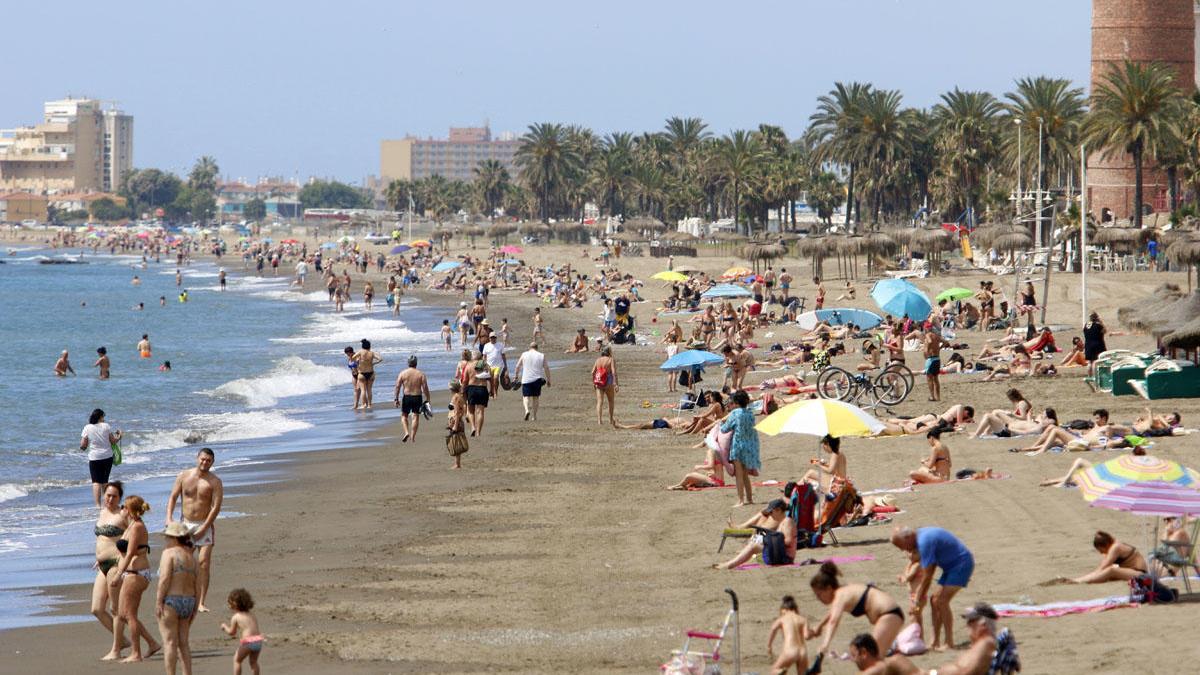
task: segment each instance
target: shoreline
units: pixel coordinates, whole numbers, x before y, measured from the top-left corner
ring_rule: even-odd
[[[707,566],[733,555],[737,543],[715,553],[725,517],[746,518],[730,489],[677,493],[661,489],[702,458],[689,437],[595,426],[594,401],[587,372],[594,354],[562,355],[574,327],[596,325],[592,304],[579,311],[545,310],[553,386],[545,391],[538,423],[522,422],[518,398],[504,393],[489,411],[485,436],[473,441],[461,472],[450,471],[438,415],[423,424],[417,444],[400,445],[394,420],[367,435],[380,445],[303,453],[287,463],[287,477],[267,492],[229,499],[229,508],[249,514],[222,532],[214,560],[213,597],[243,585],[254,594],[265,634],[264,668],[292,673],[511,672],[647,672],[680,645],[684,628],[715,630],[729,607],[721,589],[732,586],[741,596],[742,656],[746,668],[766,671],[763,645],[781,595],[793,593],[810,619],[825,613],[807,588],[814,568],[719,572]],[[1098,561],[1087,545],[1097,526],[1143,547],[1146,520],[1087,507],[1073,490],[1037,489],[1037,480],[1064,472],[1074,455],[1031,457],[1005,452],[1012,443],[968,439],[959,433],[946,438],[957,468],[990,466],[1012,478],[924,488],[899,494],[897,525],[942,525],[958,533],[976,553],[977,575],[953,603],[957,612],[974,602],[1063,601],[1127,593],[1125,585],[1039,588],[1033,584],[1055,574],[1085,571]],[[1004,619],[1017,635],[1026,672],[1127,672],[1136,664],[1146,672],[1167,672],[1200,647],[1148,654],[1145,641],[1178,629],[1196,607],[1185,604],[1048,619]],[[80,670],[103,652],[104,631],[87,623],[0,631],[1,671]],[[895,486],[928,450],[922,437],[877,438],[843,442],[853,478],[866,489]],[[622,386],[617,402],[618,420],[635,422],[663,415],[666,404],[657,345],[616,350]],[[904,560],[887,542],[888,526],[839,530],[842,546],[812,551],[816,557],[867,555],[874,559],[842,566],[848,581],[875,580],[894,597],[903,598],[894,580]],[[1090,395],[1076,370],[1054,379],[1019,381],[1037,406],[1054,405],[1067,420],[1104,405],[1120,420],[1138,414],[1142,400]],[[783,436],[763,441],[764,479],[787,480],[803,473],[817,441],[811,436]],[[1163,281],[1182,282],[1182,275],[1097,275],[1096,307],[1107,318]],[[192,626],[197,672],[225,672],[233,644],[216,636],[216,610]],[[965,400],[980,409],[1002,408],[1008,383],[947,376],[942,383],[947,402]],[[523,345],[534,298],[513,292],[494,292],[489,316],[509,316],[517,346]],[[1077,276],[1062,275],[1053,289],[1053,320],[1078,317],[1078,303],[1070,298]],[[1189,437],[1159,440],[1152,454],[1192,464],[1196,442]],[[928,407],[921,384],[896,413],[920,414]],[[838,634],[839,645],[867,627],[864,621],[847,619]],[[1200,416],[1195,402],[1169,401],[1190,421]],[[1110,347],[1145,347],[1146,337],[1113,338]],[[705,256],[695,263],[719,272],[727,258]],[[914,658],[923,669],[946,662],[942,654]],[[648,320],[648,304],[635,309],[646,331],[661,329]],[[546,260],[575,248],[549,247],[534,262]],[[778,328],[759,344],[785,339],[792,329]],[[754,490],[759,504],[775,496],[771,488]],[[827,672],[852,672],[853,665],[833,662]],[[441,386],[433,382],[434,402],[445,404]],[[954,286],[954,277],[938,277],[927,283]],[[983,333],[963,335],[977,349]],[[656,261],[633,259],[627,265],[647,267]],[[1087,459],[1109,459],[1117,453],[1096,452]],[[430,302],[458,295],[432,293]]]

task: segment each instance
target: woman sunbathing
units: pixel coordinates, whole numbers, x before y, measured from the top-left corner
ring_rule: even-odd
[[[983,435],[992,434],[1005,437],[1040,433],[1048,427],[1058,424],[1055,409],[1047,408],[1043,413],[1032,420],[1027,420],[999,415],[994,412],[986,414],[981,420],[975,431],[971,434],[969,438],[978,438]]]
[[[1144,556],[1132,545],[1117,541],[1111,534],[1103,531],[1097,531],[1093,540],[1093,546],[1103,557],[1101,562],[1095,570],[1079,577],[1073,578],[1059,577],[1041,585],[1066,584],[1090,584],[1117,581],[1126,582],[1148,572],[1148,565]]]
[[[1029,420],[1033,406],[1018,389],[1011,388],[1006,392],[1006,396],[1014,406],[1012,410],[996,409],[985,415],[976,431],[969,436],[973,439],[985,433],[984,421],[992,420],[991,425],[998,429],[1010,422],[1016,420]],[[994,420],[999,420],[1000,425],[995,425]]]
[[[1059,365],[1066,368],[1088,366],[1084,351],[1083,339],[1077,336],[1072,338],[1072,346],[1064,358],[1060,361]]]
[[[717,451],[709,449],[706,456],[706,462],[695,466],[683,477],[679,483],[667,487],[668,490],[685,490],[699,488],[724,487],[725,466]]]
[[[973,423],[974,407],[961,404],[955,404],[939,416],[933,413],[929,413],[908,419],[898,418],[888,418],[885,423],[885,435],[892,435],[915,434],[925,432],[935,427],[941,427],[946,430],[957,430],[964,425]]]
[[[934,428],[927,433],[927,440],[931,449],[929,457],[921,461],[922,467],[909,473],[909,478],[915,483],[935,483],[948,481],[951,477],[951,462],[949,450],[940,440],[942,432],[940,428]]]
[[[1029,353],[1023,345],[1016,345],[1012,350],[1011,363],[1007,366],[1001,366],[994,369],[985,377],[983,381],[991,381],[1008,377],[1012,377],[1031,374],[1033,372],[1032,367],[1032,358]]]

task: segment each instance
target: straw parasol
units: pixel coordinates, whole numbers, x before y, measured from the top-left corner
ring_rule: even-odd
[[[1136,228],[1126,227],[1110,227],[1102,228],[1097,232],[1093,244],[1107,246],[1111,249],[1131,250],[1138,245],[1141,231]]]
[[[1149,330],[1149,321],[1160,317],[1163,309],[1175,303],[1185,295],[1177,284],[1164,283],[1155,289],[1152,294],[1134,305],[1118,308],[1118,320],[1125,327],[1137,330]]]
[[[1023,229],[1010,231],[996,237],[991,243],[991,247],[999,251],[1010,252],[1027,249],[1033,245],[1033,238]]]
[[[1194,291],[1174,302],[1163,306],[1161,310],[1153,315],[1145,314],[1139,314],[1137,327],[1161,338],[1167,334],[1175,331],[1200,316],[1200,291]]]
[[[687,232],[679,231],[671,231],[669,232],[665,232],[659,236],[660,240],[681,242],[690,241],[694,241],[698,239],[697,237]]]
[[[538,222],[534,222],[530,222],[522,223],[518,228],[521,234],[529,236],[530,235],[541,235],[548,234],[551,230],[548,225]]]
[[[624,224],[625,228],[629,230],[634,230],[656,232],[664,232],[667,228],[666,224],[656,218],[645,216],[638,216],[626,220]]]
[[[1161,342],[1164,347],[1172,349],[1177,349],[1192,350],[1200,348],[1200,318],[1195,318],[1163,336]]]
[[[751,244],[742,248],[741,252],[741,256],[753,262],[756,272],[758,268],[759,263],[783,257],[787,252],[786,246],[779,244]]]
[[[946,229],[939,228],[925,228],[915,231],[911,238],[910,247],[933,253],[954,249],[958,245],[955,239]]]

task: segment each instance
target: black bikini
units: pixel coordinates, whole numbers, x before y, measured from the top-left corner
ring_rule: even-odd
[[[866,603],[867,597],[871,590],[877,587],[873,584],[867,584],[864,592],[860,597],[855,606],[850,612],[850,616],[859,617],[866,615]],[[890,610],[881,614],[880,618],[888,614],[896,614],[902,621],[904,618],[904,614],[898,605]]]
[[[1137,554],[1137,548],[1130,546],[1130,552],[1116,561],[1116,565],[1119,567],[1125,567],[1125,563]],[[1130,568],[1143,573],[1148,572],[1148,570],[1137,568]]]

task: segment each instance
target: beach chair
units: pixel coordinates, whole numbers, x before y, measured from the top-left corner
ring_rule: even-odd
[[[815,508],[819,495],[817,491],[811,484],[805,483],[796,486],[789,498],[788,516],[797,522],[797,532],[798,548],[804,542],[810,542],[816,530],[815,523]],[[718,554],[722,551],[727,540],[731,538],[740,539],[748,539],[755,534],[755,528],[723,528],[718,548]]]
[[[709,667],[719,664],[721,659],[720,648],[730,628],[737,616],[737,597],[730,592],[734,604],[727,614],[718,633],[695,630],[685,630],[685,641],[681,649],[672,651],[671,656],[667,663],[661,665],[660,670],[666,675],[700,675],[710,672]],[[704,650],[695,650],[691,648],[693,640],[704,640],[708,648]]]
[[[1128,385],[1132,391],[1149,400],[1168,398],[1193,398],[1200,397],[1200,381],[1195,364],[1189,361],[1178,361],[1167,359],[1161,359],[1146,367],[1143,378],[1129,381]],[[1114,383],[1114,394],[1117,389]]]
[[[845,481],[840,484],[840,489],[835,492],[832,500],[825,501],[811,541],[815,547],[821,545],[822,537],[827,534],[835,547],[840,545],[832,529],[839,526],[843,517],[853,511],[857,491],[850,482]]]

